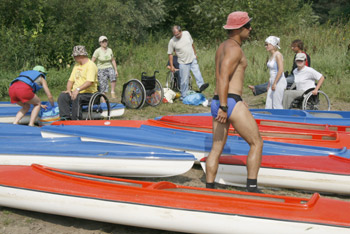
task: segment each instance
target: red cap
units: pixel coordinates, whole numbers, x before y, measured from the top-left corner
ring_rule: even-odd
[[[238,29],[240,28],[251,20],[253,18],[249,18],[248,14],[247,12],[238,11],[230,13],[227,19],[227,22],[225,26],[222,27],[225,29]]]

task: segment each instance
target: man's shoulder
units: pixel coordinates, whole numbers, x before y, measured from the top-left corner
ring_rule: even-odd
[[[88,69],[89,68],[97,69],[97,66],[90,58],[87,65],[88,65]]]
[[[237,56],[241,56],[243,51],[242,51],[241,47],[234,41],[229,39],[227,40],[226,40],[220,44],[219,48],[221,47],[225,53],[233,53]]]

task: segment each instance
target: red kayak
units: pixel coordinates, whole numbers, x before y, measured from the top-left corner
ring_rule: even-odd
[[[258,125],[263,140],[296,144],[334,148],[344,148],[342,147],[350,148],[350,134],[346,134],[343,132],[299,129],[295,128],[280,127],[272,126]],[[188,116],[183,116],[185,123],[181,123],[174,121],[167,121],[168,118],[172,120],[172,116],[167,116],[159,120],[96,120],[60,121],[56,122],[52,125],[80,125],[107,126],[130,127],[134,127],[138,128],[142,125],[148,125],[160,127],[177,129],[210,133],[212,132],[212,122],[204,122],[203,116],[195,116],[200,119],[197,123],[192,116],[189,117],[193,119],[192,124],[186,122]],[[238,135],[231,127],[229,135]]]
[[[155,183],[97,176],[60,170],[37,165],[27,166],[1,166],[0,167],[0,205],[10,207],[48,213],[121,224],[189,233],[282,233],[286,234],[305,233],[323,234],[336,233],[350,233],[350,202],[320,197],[316,192],[311,198],[301,198],[263,194],[256,194],[223,190],[218,190],[181,186],[168,182],[161,182]]]
[[[350,195],[350,160],[345,158],[332,155],[327,157],[321,156],[287,156],[263,155],[260,169],[258,179],[259,186],[284,188],[299,189],[303,190],[337,194]],[[246,164],[247,156],[242,156],[234,155],[232,156],[221,156],[219,160],[219,166],[216,178],[216,182],[224,184],[239,186],[245,186],[247,177]],[[206,158],[202,158],[201,164],[205,172],[205,162]]]
[[[308,130],[316,130],[333,131],[344,132],[350,134],[350,126],[333,125],[323,124],[300,123],[294,122],[279,121],[273,120],[256,119],[258,126],[272,126],[281,127],[294,128]],[[180,123],[185,124],[205,126],[212,126],[212,116],[164,116],[158,120],[164,121]]]

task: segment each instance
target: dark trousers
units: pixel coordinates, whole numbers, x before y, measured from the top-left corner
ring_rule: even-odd
[[[82,119],[82,110],[81,105],[84,104],[88,104],[88,103],[91,98],[93,94],[91,93],[86,93],[78,94],[77,98],[74,100],[72,100],[70,95],[68,94],[70,93],[61,93],[59,97],[58,98],[59,113],[61,118],[70,119],[75,120]]]

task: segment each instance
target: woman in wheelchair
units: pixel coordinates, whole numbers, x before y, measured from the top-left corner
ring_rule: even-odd
[[[297,67],[293,72],[295,78],[296,92],[294,92],[294,96],[298,94],[298,96],[295,101],[291,102],[292,108],[299,107],[296,104],[303,101],[303,96],[311,91],[312,95],[310,98],[310,101],[317,105],[318,100],[318,96],[319,90],[323,83],[325,79],[323,75],[314,69],[305,65],[307,57],[304,53],[297,53],[295,60]],[[288,95],[285,95],[286,100]],[[289,96],[293,95],[291,92]],[[314,83],[317,82],[317,85]]]

